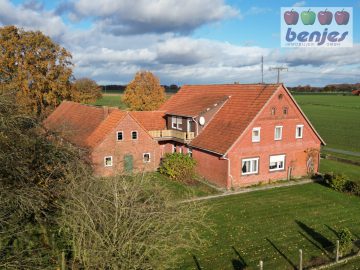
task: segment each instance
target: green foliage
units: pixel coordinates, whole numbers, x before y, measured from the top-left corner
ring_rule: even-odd
[[[82,78],[75,80],[72,84],[72,101],[78,102],[81,103],[91,103],[102,97],[101,87],[93,80],[88,78]]]
[[[354,240],[352,234],[348,228],[344,228],[338,232],[338,234],[340,245],[340,251],[342,254],[346,254],[350,252],[353,246],[353,245],[352,241]]]
[[[330,187],[337,191],[341,191],[339,192],[345,191],[348,179],[347,176],[346,176],[342,174],[333,174],[331,180],[329,181]]]
[[[191,156],[180,153],[167,153],[164,157],[161,164],[160,169],[160,173],[164,174],[170,178],[181,182],[185,182],[192,181],[192,179],[195,175],[195,170],[196,162]]]
[[[358,182],[351,181],[347,181],[345,189],[346,189],[346,191],[355,195],[360,196],[360,183]]]

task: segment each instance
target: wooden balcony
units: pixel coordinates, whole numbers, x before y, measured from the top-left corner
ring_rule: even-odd
[[[154,138],[158,140],[177,140],[183,142],[188,142],[195,138],[194,132],[184,132],[176,130],[152,130],[154,131],[149,131],[149,134]]]

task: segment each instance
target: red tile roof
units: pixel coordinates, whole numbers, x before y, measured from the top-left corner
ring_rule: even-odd
[[[221,154],[225,154],[254,118],[263,107],[280,85],[276,84],[269,85],[257,84],[246,85],[244,84],[227,84],[223,85],[186,85],[181,88],[179,92],[167,101],[160,109],[169,112],[176,111],[181,112],[181,105],[188,101],[215,100],[220,97],[229,96],[230,98],[225,102],[223,106],[200,134],[192,141],[190,145],[199,148],[204,149]],[[187,108],[183,110],[187,113]],[[202,105],[207,102],[201,103]]]
[[[65,139],[74,144],[83,147],[93,147],[103,140],[108,133],[112,131],[116,126],[126,115],[130,115],[146,130],[158,130],[165,129],[166,121],[164,117],[165,113],[164,111],[153,111],[133,112],[124,111],[114,108],[98,107],[89,105],[85,105],[73,102],[63,101],[59,107],[55,109],[53,113],[44,121],[45,128],[53,131],[60,132]]]
[[[86,140],[95,130],[106,117],[106,112],[103,108],[99,107],[90,106],[68,101],[63,101],[49,117],[45,119],[44,124],[45,128],[53,131],[60,132],[63,137],[70,142],[83,147],[87,146],[86,144]]]

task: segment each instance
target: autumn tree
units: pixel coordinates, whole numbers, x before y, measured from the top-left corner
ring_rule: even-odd
[[[132,110],[146,111],[151,110],[155,110],[159,108],[161,104],[165,101],[165,93],[164,89],[160,84],[159,79],[149,71],[141,71],[136,73],[135,77],[126,88],[123,100],[130,108]]]
[[[70,79],[72,76],[72,70],[71,55],[67,50],[63,48],[39,31],[25,31],[14,26],[5,26],[0,29],[0,92],[6,93],[10,92],[14,92],[16,96],[16,101],[23,106],[27,112],[31,112],[39,115],[43,113],[47,107],[53,107],[59,105],[63,99],[71,99],[71,94]]]
[[[101,88],[94,80],[87,78],[81,78],[76,80],[75,80],[72,85],[72,100],[76,102],[85,103],[90,103],[95,101],[102,96],[101,89]]]

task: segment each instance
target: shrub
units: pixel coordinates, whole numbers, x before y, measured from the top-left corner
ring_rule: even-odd
[[[348,228],[344,228],[338,232],[339,241],[340,245],[339,249],[340,249],[341,254],[344,254],[342,255],[349,253],[351,250],[353,245],[352,240],[353,242],[353,236],[351,232],[350,232]]]
[[[360,184],[357,182],[351,181],[347,181],[345,189],[346,189],[346,191],[358,196],[360,196]]]
[[[162,161],[160,168],[160,173],[164,174],[172,179],[177,180],[183,182],[191,181],[195,175],[195,171],[196,161],[191,157],[187,155],[180,153],[167,153]]]
[[[334,190],[341,191],[345,191],[346,186],[348,179],[345,175],[341,174],[334,174],[331,180],[330,181],[330,187],[334,189]]]

